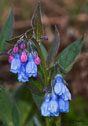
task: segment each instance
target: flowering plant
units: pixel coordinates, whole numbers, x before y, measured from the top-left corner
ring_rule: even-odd
[[[69,85],[67,85],[67,83],[64,79],[65,75],[70,71],[73,65],[75,60],[79,53],[83,45],[84,35],[81,39],[77,40],[61,52],[59,56],[57,53],[60,46],[60,39],[57,27],[55,25],[55,37],[49,50],[48,52],[41,42],[44,40],[48,41],[48,37],[44,36],[43,31],[42,25],[41,18],[40,4],[38,2],[38,4],[33,15],[32,22],[32,28],[21,35],[16,37],[9,40],[8,40],[11,34],[13,27],[13,9],[7,21],[5,26],[2,31],[0,35],[0,41],[1,39],[0,47],[1,55],[5,54],[9,56],[8,60],[10,64],[10,72],[11,72],[18,75],[18,81],[23,83],[10,95],[7,91],[6,91],[4,87],[1,87],[0,92],[0,106],[1,110],[0,115],[2,121],[5,126],[7,125],[16,126],[26,125],[26,126],[30,124],[30,120],[29,117],[33,116],[33,121],[38,123],[39,126],[41,124],[39,123],[38,122],[38,118],[42,118],[42,125],[46,125],[48,126],[52,124],[50,123],[49,125],[49,118],[56,116],[56,117],[60,118],[60,113],[65,113],[69,112],[69,100],[71,100],[71,94],[69,90]],[[7,52],[1,52],[4,50],[5,44],[6,46],[5,41],[10,44],[14,45],[13,49],[11,49]],[[44,120],[42,116],[46,117],[50,117],[48,118],[44,118]],[[35,107],[37,105],[38,109]],[[37,114],[35,113],[37,110]],[[38,113],[41,112],[40,114]]]

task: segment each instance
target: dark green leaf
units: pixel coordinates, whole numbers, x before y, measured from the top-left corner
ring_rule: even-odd
[[[29,89],[26,85],[24,85],[24,84],[20,86],[13,92],[12,97],[16,102],[18,106],[20,112],[21,118],[21,126],[23,126],[26,120],[27,119],[30,112],[31,111],[33,102],[31,93]]]
[[[55,32],[56,30],[55,37],[52,44],[48,54],[46,62],[48,67],[49,67],[53,66],[55,58],[59,48],[60,44],[60,39],[59,34],[56,26],[55,28]]]
[[[13,9],[12,9],[9,17],[8,18],[8,19],[4,27],[0,33],[0,51],[3,51],[6,45],[5,41],[9,39],[10,38],[12,33],[14,20]]]
[[[40,47],[45,60],[46,60],[47,56],[47,51],[42,43],[40,43]]]
[[[41,105],[43,101],[44,96],[42,95],[40,95],[34,94],[32,91],[32,95],[35,102],[39,110],[40,110]]]
[[[0,90],[0,117],[4,122],[5,124],[6,122],[8,126],[10,125],[14,126],[12,125],[16,126],[20,126],[19,111],[18,113],[17,107],[15,103],[11,98],[7,92],[6,91],[4,87],[1,87]]]
[[[41,19],[41,15],[40,4],[39,2],[35,10],[34,14],[32,18],[32,24],[34,32],[36,37],[36,41],[39,42],[40,42],[40,38],[43,36],[42,24]]]
[[[14,125],[15,126],[20,126],[20,117],[18,108],[16,104],[14,103],[16,102],[13,102],[12,113],[12,118]]]
[[[36,80],[35,82],[33,81],[32,84],[28,83],[27,85],[28,89],[29,87],[31,91],[36,94],[40,95],[41,93],[41,92],[38,87],[37,88],[38,84],[37,86],[33,84],[34,83],[36,83]]]
[[[70,45],[65,49],[61,52],[60,56],[57,57],[56,61],[59,65],[60,64],[61,67],[66,70],[70,70],[75,61],[75,60],[80,52],[81,49],[83,44],[84,37],[84,35],[81,39],[77,40],[73,43]]]
[[[10,123],[12,123],[12,119],[11,115],[12,111],[12,105],[11,100],[8,94],[2,86],[0,89],[0,118],[1,118],[9,124]]]

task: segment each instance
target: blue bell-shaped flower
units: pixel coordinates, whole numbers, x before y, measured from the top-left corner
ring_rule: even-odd
[[[56,82],[54,88],[54,92],[58,95],[60,96],[61,95],[65,92],[65,84],[64,84],[62,76],[58,75],[56,78]]]
[[[20,69],[18,73],[18,80],[22,82],[26,82],[29,81],[28,77],[26,73],[26,64],[28,63],[21,63],[21,65]]]
[[[26,72],[29,78],[30,77],[32,76],[35,77],[37,76],[37,66],[34,61],[33,55],[30,53],[28,56],[28,62],[26,66]]]
[[[58,102],[59,106],[59,112],[60,112],[64,113],[69,112],[69,101],[65,101],[60,97]]]
[[[20,56],[20,54],[15,54],[15,58],[13,59],[11,63],[11,67],[10,71],[15,74],[18,73],[21,65]]]
[[[41,106],[41,115],[44,116],[50,116],[50,112],[48,110],[48,105],[50,101],[50,95],[47,95],[45,98],[45,99]]]
[[[57,97],[53,92],[52,97],[52,98],[49,103],[48,107],[48,111],[49,111],[51,116],[59,116],[59,112],[58,99]]]

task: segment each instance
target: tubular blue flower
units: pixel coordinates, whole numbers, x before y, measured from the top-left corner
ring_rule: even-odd
[[[71,100],[71,94],[66,86],[65,87],[65,91],[61,96],[65,101],[70,100]]]
[[[50,100],[50,95],[47,95],[45,98],[45,99],[41,106],[41,115],[44,116],[50,116],[50,112],[48,111],[48,107]]]
[[[10,71],[15,74],[18,73],[21,65],[20,56],[20,54],[15,54],[15,56],[11,63],[11,67]]]
[[[34,61],[33,55],[30,53],[28,56],[28,62],[26,66],[26,72],[29,78],[30,77],[32,76],[35,77],[37,76],[37,66]]]
[[[18,73],[18,80],[22,82],[26,82],[29,81],[28,77],[26,73],[26,63],[21,63],[21,65],[20,69]]]
[[[56,82],[54,87],[54,91],[56,94],[60,96],[61,95],[65,92],[65,87],[62,76],[58,75],[56,78]]]
[[[64,113],[69,112],[69,101],[65,101],[60,97],[58,102],[59,106],[59,112],[60,112]]]
[[[48,111],[49,111],[51,116],[59,116],[59,110],[58,99],[56,95],[54,94],[52,94],[52,98],[49,103],[48,107]]]

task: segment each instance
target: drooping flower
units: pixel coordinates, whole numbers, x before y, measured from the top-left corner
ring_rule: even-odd
[[[28,57],[28,61],[26,67],[26,72],[29,78],[30,77],[32,76],[35,77],[37,76],[37,65],[35,64],[33,55],[30,53],[29,53]]]
[[[52,94],[52,97],[48,105],[48,111],[49,111],[51,116],[59,116],[59,110],[58,99],[56,95],[54,94]]]
[[[56,82],[54,88],[54,92],[58,95],[60,96],[61,95],[65,92],[65,85],[63,81],[63,79],[61,75],[58,75],[56,78]]]
[[[30,80],[29,79],[31,76],[36,77],[37,75],[37,65],[41,64],[40,63],[40,58],[38,56],[37,51],[34,51],[34,49],[32,49],[32,45],[30,48],[28,43],[26,46],[25,40],[21,38],[20,38],[15,45],[13,49],[10,49],[8,52],[9,58],[8,62],[9,61],[10,64],[11,62],[11,67],[10,71],[15,74],[18,73],[18,80],[22,82],[26,82]],[[34,52],[36,52],[35,54],[37,54],[36,57],[34,56]],[[29,49],[29,53],[28,51]]]
[[[21,82],[25,82],[29,81],[28,77],[26,73],[26,63],[21,63],[20,69],[18,73],[18,80]]]
[[[60,97],[58,101],[59,107],[59,112],[60,112],[64,113],[69,112],[69,101],[65,101]]]
[[[71,100],[71,95],[68,89],[65,84],[65,82],[62,76],[60,74],[55,77],[55,81],[51,81],[54,82],[51,87],[52,87],[51,97],[48,102],[47,105],[46,109],[48,113],[49,112],[51,113],[49,115],[47,114],[46,116],[59,116],[60,111],[61,113],[65,113],[69,112],[69,100]],[[43,113],[42,115],[44,116]]]
[[[19,72],[21,64],[20,58],[20,54],[15,54],[15,56],[11,63],[11,67],[10,71],[13,73],[15,73],[15,74]]]
[[[48,111],[48,107],[50,99],[50,95],[46,95],[46,96],[43,103],[42,102],[41,109],[41,115],[44,116],[50,116],[50,112]]]

